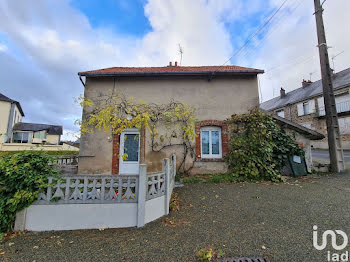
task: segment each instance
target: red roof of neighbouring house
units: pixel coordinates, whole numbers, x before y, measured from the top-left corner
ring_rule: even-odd
[[[259,69],[250,68],[230,65],[228,66],[168,66],[160,67],[114,67],[96,70],[81,72],[78,73],[79,76],[97,76],[120,75],[150,75],[148,74],[157,75],[174,75],[197,74],[213,74],[217,73],[232,74],[257,74],[265,72]]]

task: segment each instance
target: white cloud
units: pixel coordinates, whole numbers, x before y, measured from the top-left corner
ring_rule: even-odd
[[[240,61],[266,70],[266,73],[260,77],[261,87],[264,101],[270,99],[274,96],[278,96],[280,87],[284,87],[288,91],[295,89],[300,87],[302,79],[309,79],[311,74],[312,81],[320,79],[320,69],[317,45],[317,40],[313,1],[296,1],[291,1],[287,10],[282,11],[276,23],[270,28],[270,32],[260,46],[256,50],[253,46],[246,57],[240,57]],[[336,58],[336,71],[350,67],[350,51],[347,51],[347,47],[350,46],[350,27],[344,25],[350,9],[350,2],[342,0],[325,1],[324,10],[324,19],[328,45],[333,47],[329,51],[330,57],[333,55],[345,50],[343,54]]]
[[[145,6],[145,14],[153,29],[142,37],[137,38],[129,35],[119,35],[107,28],[92,28],[87,17],[69,5],[69,0],[52,1],[48,0],[31,0],[32,4],[18,0],[0,1],[0,33],[4,34],[11,46],[3,47],[0,42],[0,77],[2,81],[2,92],[11,97],[20,101],[26,114],[26,121],[44,122],[64,125],[65,129],[75,131],[72,119],[80,117],[81,111],[73,102],[73,98],[84,92],[77,75],[78,71],[114,66],[138,66],[167,65],[169,61],[179,60],[178,46],[179,42],[184,48],[183,65],[196,65],[223,64],[254,29],[252,19],[263,22],[265,17],[281,4],[280,0],[160,0],[149,0]],[[277,93],[280,85],[289,90],[299,87],[302,78],[308,78],[310,72],[317,71],[312,75],[313,79],[319,77],[319,70],[312,2],[301,0],[289,0],[285,8],[279,13],[264,40],[254,39],[253,44],[236,58],[237,64],[265,69],[267,73],[261,77],[262,92],[264,100],[272,97],[274,87]],[[336,68],[339,70],[349,66],[350,51],[346,49],[350,44],[350,28],[345,23],[350,5],[350,1],[334,0],[325,3],[325,19],[328,42],[335,48],[330,50],[330,54],[346,50],[336,61]],[[236,29],[243,29],[240,34],[235,34]]]
[[[9,49],[8,48],[5,44],[0,43],[0,52],[5,52]]]
[[[221,64],[231,54],[232,50],[229,34],[226,31],[224,25],[218,18],[218,9],[212,8],[212,4],[202,0],[194,0],[190,1],[182,0],[171,0],[167,1],[161,0],[150,0],[145,7],[145,13],[151,24],[153,31],[147,34],[142,40],[140,50],[136,55],[135,63],[145,65],[165,65],[170,61],[179,60],[178,47],[179,42],[184,49],[183,65]]]
[[[2,63],[0,76],[2,80],[2,92],[11,97],[20,101],[26,114],[25,121],[61,124],[67,129],[74,130],[72,118],[80,118],[80,108],[73,104],[73,98],[84,92],[82,86],[77,76],[78,71],[114,66],[134,66],[167,65],[169,61],[179,60],[178,50],[178,42],[182,45],[185,51],[183,60],[185,65],[203,64],[221,64],[231,53],[230,35],[226,31],[220,17],[228,10],[227,0],[224,8],[215,7],[212,1],[196,0],[189,1],[181,0],[171,0],[167,1],[149,0],[145,7],[145,13],[152,26],[152,31],[141,38],[137,38],[127,35],[118,35],[107,28],[92,28],[87,17],[69,5],[69,0],[52,1],[48,0],[37,0],[25,4],[20,0],[0,1],[0,33],[4,34],[13,46],[12,50],[16,51],[0,58],[7,63]]]
[[[79,139],[80,139],[80,132],[74,131],[76,130],[71,130],[65,129],[64,131],[63,129],[63,134],[61,138],[61,141],[73,141],[73,142]]]

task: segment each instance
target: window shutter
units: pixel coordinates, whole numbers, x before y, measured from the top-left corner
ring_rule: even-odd
[[[304,103],[301,103],[297,104],[298,117],[299,116],[300,116],[304,115],[303,104]]]
[[[317,99],[318,103],[318,109],[324,109],[324,98],[322,97],[320,97]]]
[[[315,100],[313,99],[309,101],[309,111],[310,109],[309,113],[315,113]]]

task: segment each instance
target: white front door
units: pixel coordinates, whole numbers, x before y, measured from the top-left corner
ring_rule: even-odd
[[[133,130],[127,130],[122,132],[120,138],[120,153],[119,170],[119,174],[138,174],[139,172],[140,145],[140,135],[139,131],[137,129]]]

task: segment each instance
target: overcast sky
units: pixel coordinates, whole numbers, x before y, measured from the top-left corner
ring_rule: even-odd
[[[165,66],[171,61],[179,60],[178,43],[184,48],[183,65],[221,65],[235,53],[245,42],[285,0],[104,0],[0,0],[0,93],[20,102],[26,115],[24,121],[63,125],[66,138],[78,130],[73,121],[81,116],[80,108],[74,104],[74,98],[83,93],[83,88],[76,73],[80,71],[116,66]],[[267,72],[260,77],[261,100],[265,101],[278,95],[281,86],[290,91],[301,86],[302,78],[316,80],[320,78],[316,31],[312,0],[288,0],[281,10],[271,21],[240,53],[227,63],[263,69]],[[324,5],[324,19],[330,56],[345,52],[335,58],[335,70],[339,71],[350,66],[350,29],[348,16],[350,12],[350,0],[327,0]]]

